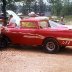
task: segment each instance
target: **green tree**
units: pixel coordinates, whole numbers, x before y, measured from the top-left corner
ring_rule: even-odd
[[[72,6],[72,2],[71,4],[69,0],[63,0],[63,5],[61,13],[61,15],[70,15],[72,12],[72,8],[71,10]]]
[[[51,5],[51,11],[53,15],[55,15],[59,16],[61,12],[62,6],[62,1],[60,0],[48,0]]]
[[[9,9],[15,11],[16,10],[16,6],[15,3],[18,2],[23,2],[23,3],[28,5],[29,8],[31,3],[32,2],[36,0],[6,0],[7,2],[7,9]]]
[[[37,1],[36,1],[33,6],[33,9],[36,14],[38,12],[38,8]]]
[[[15,2],[19,2],[23,1],[25,3],[30,3],[36,0],[11,0]]]
[[[39,11],[40,13],[44,13],[45,9],[46,8],[44,3],[43,0],[39,0]]]
[[[33,1],[36,1],[34,0],[20,0],[23,1],[23,5],[22,10],[21,10],[23,14],[29,14],[27,13],[31,12],[31,5]]]
[[[14,0],[7,0],[6,3],[7,1],[6,8],[7,10],[11,10],[16,11],[16,7],[15,2]]]

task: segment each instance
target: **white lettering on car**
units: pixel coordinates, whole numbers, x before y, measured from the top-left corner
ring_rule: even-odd
[[[70,41],[63,41],[62,44],[70,44]]]
[[[59,37],[56,39],[61,40],[62,40],[62,44],[68,44],[69,45],[72,40],[71,38],[67,38]]]

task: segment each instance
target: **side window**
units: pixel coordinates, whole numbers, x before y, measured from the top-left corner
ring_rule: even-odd
[[[47,28],[48,26],[48,25],[47,21],[40,21],[39,24],[40,28]]]
[[[22,22],[21,25],[22,28],[36,28],[36,26],[35,22]]]

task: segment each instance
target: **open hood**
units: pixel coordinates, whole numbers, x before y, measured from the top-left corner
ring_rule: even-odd
[[[14,15],[12,16],[16,19],[16,23],[19,27],[20,23],[20,19],[21,20],[19,16],[14,12],[10,10],[5,11],[10,15]]]

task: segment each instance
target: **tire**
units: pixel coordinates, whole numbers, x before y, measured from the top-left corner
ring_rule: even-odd
[[[0,41],[0,49],[7,47],[7,40],[3,38],[1,38]]]
[[[60,47],[58,42],[56,42],[58,41],[52,38],[50,38],[46,40],[44,45],[44,49],[45,47],[46,52],[53,54],[57,53],[59,51]]]

